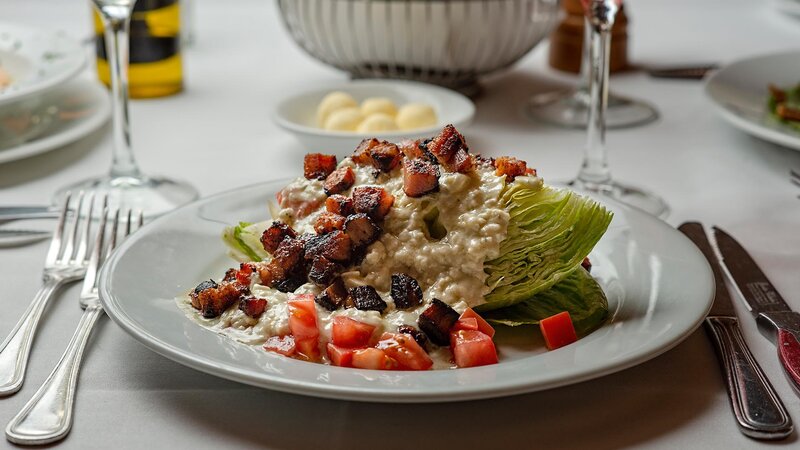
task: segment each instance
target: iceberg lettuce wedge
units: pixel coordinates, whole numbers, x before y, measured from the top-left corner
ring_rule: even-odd
[[[270,257],[264,249],[260,241],[261,235],[266,227],[268,226],[267,222],[252,223],[244,222],[240,222],[235,226],[226,227],[222,236],[223,240],[229,247],[233,258],[241,262],[254,261],[261,261]]]
[[[541,320],[563,311],[569,311],[574,326],[578,335],[585,335],[597,328],[605,321],[608,315],[608,306],[606,297],[602,289],[592,276],[582,268],[578,267],[571,272],[566,278],[550,288],[535,295],[529,299],[508,307],[487,312],[482,316],[490,322],[509,326],[530,325],[536,325]]]
[[[486,283],[492,290],[485,296],[486,302],[476,308],[480,313],[509,306],[531,299],[538,293],[545,291],[566,278],[590,252],[605,232],[612,218],[612,213],[592,199],[568,190],[546,186],[537,178],[519,179],[508,185],[501,197],[510,214],[507,237],[500,245],[500,256],[485,263],[484,269],[488,276]]]

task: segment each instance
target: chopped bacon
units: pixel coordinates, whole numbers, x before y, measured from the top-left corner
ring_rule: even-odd
[[[368,310],[377,311],[382,313],[388,306],[386,303],[372,286],[365,285],[353,287],[349,291],[349,295],[352,299],[356,308],[360,310]]]
[[[381,188],[372,186],[360,186],[353,190],[353,196],[354,208],[356,212],[366,214],[373,219],[378,221],[382,220],[389,211],[394,201],[394,197]]]
[[[341,278],[337,278],[321,293],[315,297],[315,302],[324,308],[330,311],[333,311],[343,306],[348,298],[348,292]]]
[[[361,213],[350,216],[346,219],[343,230],[350,238],[353,247],[362,247],[371,244],[379,237],[381,230],[366,214]]]
[[[319,255],[314,258],[308,273],[308,278],[313,282],[319,285],[324,286],[329,285],[342,272],[343,268],[341,265],[323,256]]]
[[[399,150],[409,159],[418,159],[424,157],[424,153],[420,146],[420,142],[417,140],[403,139],[398,145]]]
[[[351,157],[354,162],[364,165],[371,165],[377,169],[384,172],[389,172],[399,165],[402,157],[399,147],[395,144],[384,141],[380,141],[373,138],[363,140],[358,146]]]
[[[592,265],[592,264],[589,258],[587,257],[585,257],[581,264],[581,265],[587,272],[591,273]]]
[[[404,161],[403,174],[403,191],[410,197],[419,197],[431,192],[438,190],[439,186],[438,180],[439,174],[437,167],[427,161],[420,159],[407,159]]]
[[[499,176],[505,175],[507,182],[512,182],[517,176],[532,175],[536,176],[536,171],[533,169],[528,169],[526,162],[513,157],[499,157],[494,161],[495,169],[496,167],[495,174]]]
[[[202,314],[205,318],[210,318],[217,317],[240,298],[248,293],[247,287],[235,282],[223,282],[218,284],[210,280],[201,283],[190,293],[191,303],[194,308],[200,310]]]
[[[355,182],[355,175],[351,167],[341,167],[327,176],[323,185],[323,188],[326,195],[340,194],[350,188]]]
[[[423,299],[423,294],[420,286],[414,278],[402,273],[391,275],[391,289],[390,293],[397,309],[408,309],[420,305]]]
[[[370,139],[365,139],[361,141],[352,154],[351,159],[358,164],[364,165],[368,165],[372,163],[372,159],[370,155],[370,149],[375,146],[379,145],[381,143],[375,137]]]
[[[311,260],[320,255],[337,262],[347,262],[351,256],[351,241],[348,235],[341,231],[336,230],[328,234],[315,236],[308,239],[305,243],[305,259]]]
[[[282,292],[292,292],[304,283],[305,285],[306,276],[304,256],[305,252],[303,240],[299,239],[287,238],[278,246],[273,256],[273,260],[268,263],[266,267],[258,267],[259,274],[263,283],[275,288]]]
[[[457,131],[453,125],[446,125],[442,131],[427,144],[427,149],[448,172],[455,172],[466,173],[474,169],[474,161],[471,155],[469,155],[469,149],[463,136]]]
[[[337,160],[335,155],[328,155],[317,153],[311,153],[304,156],[304,175],[306,179],[316,179],[323,180],[336,169]]]
[[[445,346],[449,345],[450,339],[449,333],[458,320],[459,315],[455,310],[445,303],[438,299],[433,299],[432,303],[420,316],[418,320],[419,327],[428,337],[434,343],[441,346]]]
[[[355,213],[353,202],[351,198],[341,195],[336,194],[326,198],[326,211],[346,217]]]
[[[768,89],[771,95],[776,103],[781,103],[785,102],[787,96],[786,91],[770,83],[768,85]]]
[[[314,225],[314,229],[317,234],[325,234],[337,230],[343,230],[345,222],[345,217],[341,216],[341,215],[325,211],[318,216]]]
[[[785,103],[781,103],[776,106],[775,113],[782,119],[790,121],[800,121],[800,109],[787,106]]]
[[[428,341],[427,336],[423,332],[412,326],[408,325],[402,325],[398,327],[398,332],[409,335],[416,341],[419,346],[427,351],[426,346]]]
[[[260,238],[263,248],[271,254],[274,254],[280,244],[286,237],[295,238],[297,235],[295,231],[287,224],[279,221],[274,221],[262,234],[261,238]]]
[[[225,273],[223,279],[223,281],[232,281],[236,280],[238,272],[239,271],[235,268],[229,268]]]
[[[266,308],[267,304],[267,300],[262,298],[258,298],[252,296],[248,297],[240,299],[239,309],[243,311],[246,315],[253,318],[257,318],[262,315]]]

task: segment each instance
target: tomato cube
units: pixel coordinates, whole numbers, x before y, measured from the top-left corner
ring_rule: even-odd
[[[451,332],[450,338],[451,342],[451,347],[454,357],[457,366],[462,368],[494,364],[498,363],[498,358],[495,346],[491,338],[486,334],[480,331],[474,330],[456,330]]]
[[[327,353],[332,365],[343,367],[352,367],[352,361],[355,350],[347,348],[343,348],[336,345],[332,343],[327,343]]]
[[[352,363],[353,367],[357,368],[379,370],[395,370],[399,367],[397,361],[387,355],[383,350],[375,348],[364,348],[366,349],[354,350],[352,357]]]
[[[285,336],[272,336],[267,339],[263,346],[265,350],[274,352],[286,356],[293,356],[296,352],[296,347],[294,338],[289,335]]]
[[[458,320],[454,326],[454,330],[479,330],[478,323],[476,319],[471,317],[465,318],[458,318]]]
[[[289,328],[296,341],[312,339],[316,340],[319,335],[319,330],[317,324],[316,306],[313,295],[308,294],[296,295],[288,302],[289,310]]]
[[[545,344],[550,351],[567,345],[577,341],[577,335],[568,311],[564,311],[557,314],[541,320],[539,324],[541,332],[545,340]]]
[[[376,327],[375,326],[360,322],[345,316],[338,316],[333,319],[332,330],[332,340],[335,345],[346,348],[350,348],[363,347],[368,345],[374,331]]]
[[[385,354],[396,361],[401,368],[412,370],[429,370],[433,365],[433,361],[421,346],[416,342],[412,336],[405,334],[384,333],[375,348],[383,350]]]
[[[471,308],[468,308],[461,314],[460,319],[468,319],[473,318],[476,320],[478,328],[477,329],[487,335],[491,338],[493,338],[495,334],[494,328],[485,320]]]

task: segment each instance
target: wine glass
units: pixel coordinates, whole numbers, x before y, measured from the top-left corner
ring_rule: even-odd
[[[582,0],[591,33],[590,46],[590,79],[589,92],[590,96],[587,132],[586,154],[581,168],[576,179],[571,182],[572,186],[592,192],[604,194],[645,211],[655,216],[665,216],[669,210],[667,204],[658,196],[645,190],[617,183],[612,179],[607,160],[607,154],[605,146],[606,116],[608,96],[610,33],[617,12],[623,0]]]
[[[92,0],[103,21],[106,50],[111,71],[112,114],[113,130],[112,162],[110,172],[106,175],[90,178],[62,188],[55,195],[54,201],[57,205],[67,192],[90,191],[96,192],[96,199],[107,195],[110,208],[141,210],[147,217],[160,215],[198,197],[198,191],[188,183],[167,178],[147,176],[141,172],[135,160],[131,144],[128,99],[128,85],[127,72],[129,56],[129,30],[131,14],[136,0]]]
[[[581,83],[576,89],[554,91],[537,94],[531,97],[525,107],[526,114],[533,119],[553,125],[569,128],[586,128],[588,123],[590,103],[590,94],[589,90],[590,76],[589,48],[591,39],[591,25],[586,23],[584,27],[584,42],[580,72]],[[606,128],[624,128],[638,126],[652,122],[658,118],[658,111],[651,105],[643,101],[609,93],[606,115]]]

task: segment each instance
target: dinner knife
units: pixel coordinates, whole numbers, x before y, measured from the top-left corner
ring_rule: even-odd
[[[728,272],[751,312],[755,317],[760,330],[772,340],[777,347],[779,359],[786,375],[796,392],[800,395],[800,343],[797,338],[800,334],[800,314],[793,311],[749,254],[734,238],[719,228],[714,227],[714,233],[718,248]]]
[[[18,246],[37,242],[48,238],[53,234],[48,231],[33,230],[13,229],[0,229],[0,247]]]
[[[715,281],[716,291],[714,301],[704,323],[709,336],[714,346],[724,374],[730,402],[738,425],[742,433],[753,438],[771,440],[784,438],[791,434],[793,429],[792,421],[786,409],[768,379],[748,348],[740,329],[737,316],[723,277],[719,263],[702,225],[696,222],[687,222],[678,227],[702,252],[711,266]]]
[[[5,221],[29,219],[57,218],[59,215],[60,208],[56,206],[4,206],[0,208],[0,222]]]

